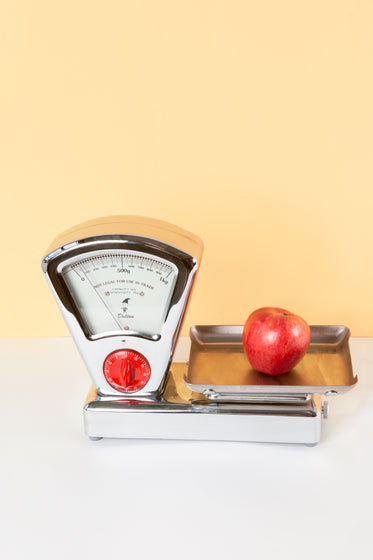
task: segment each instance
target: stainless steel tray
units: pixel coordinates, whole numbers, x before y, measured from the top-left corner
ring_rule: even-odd
[[[213,392],[223,395],[242,396],[257,395],[273,395],[338,394],[346,392],[357,383],[357,376],[353,374],[349,345],[350,330],[343,326],[311,326],[311,342],[307,353],[298,365],[287,373],[275,376],[271,376],[258,372],[251,367],[245,355],[242,343],[243,326],[206,325],[192,327],[190,332],[191,346],[188,370],[184,380],[187,386],[192,390],[199,393]]]

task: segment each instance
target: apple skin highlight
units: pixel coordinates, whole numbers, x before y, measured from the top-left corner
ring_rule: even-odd
[[[303,318],[283,308],[271,307],[265,307],[256,310],[249,316],[244,326],[242,341],[246,355],[252,367],[257,371],[271,375],[277,375],[288,372],[295,367],[307,352],[311,339],[310,327]]]

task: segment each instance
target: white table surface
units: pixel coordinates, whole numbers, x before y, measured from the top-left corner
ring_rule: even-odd
[[[1,430],[0,557],[6,560],[110,559],[125,558],[222,558],[305,559],[324,556],[329,559],[371,558],[373,524],[373,338],[353,338],[350,345],[354,370],[359,376],[359,384],[346,394],[329,399],[329,418],[323,422],[321,442],[315,447],[285,444],[105,439],[94,443],[83,434],[82,406],[90,385],[89,377],[71,338],[0,338],[0,371],[2,385]],[[182,339],[177,355],[182,360],[188,339]]]

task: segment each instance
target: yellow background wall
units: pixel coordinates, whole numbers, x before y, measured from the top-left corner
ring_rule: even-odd
[[[173,222],[203,237],[206,252],[183,331],[184,335],[192,324],[242,324],[253,309],[266,305],[283,306],[302,315],[311,324],[346,324],[354,335],[373,335],[373,104],[373,2],[369,0],[296,0],[80,1],[17,0],[0,3],[0,40],[1,336],[66,335],[67,331],[41,272],[40,260],[49,242],[61,231],[86,219],[112,214],[139,214]]]

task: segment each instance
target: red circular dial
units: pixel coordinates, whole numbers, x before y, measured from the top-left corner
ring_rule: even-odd
[[[106,357],[103,366],[103,371],[106,379],[111,386],[120,391],[129,392],[137,391],[143,388],[150,378],[150,365],[143,355],[133,350],[120,349],[113,352]]]

